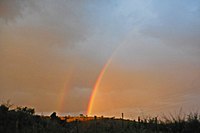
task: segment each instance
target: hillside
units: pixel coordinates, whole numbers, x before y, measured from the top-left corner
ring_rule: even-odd
[[[54,111],[50,116],[45,116],[35,115],[35,110],[30,108],[24,107],[19,107],[12,109],[9,108],[9,106],[1,104],[0,109],[0,132],[3,133],[152,133],[156,132],[163,133],[200,133],[200,117],[198,113],[192,113],[188,115],[181,117],[179,116],[175,117],[171,116],[171,118],[166,118],[162,120],[158,120],[157,118],[139,119],[137,121],[133,120],[127,120],[111,118],[97,117],[86,117],[82,116],[74,117],[58,117]]]

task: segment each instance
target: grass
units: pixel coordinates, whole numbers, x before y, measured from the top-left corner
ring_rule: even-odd
[[[35,110],[30,108],[24,107],[19,107],[11,109],[9,105],[3,104],[0,107],[0,132],[3,133],[200,133],[200,116],[198,112],[190,113],[185,115],[181,110],[178,114],[172,115],[174,114],[164,115],[161,117],[149,117],[141,119],[135,120],[127,120],[111,118],[106,118],[102,117],[100,118],[96,118],[86,121],[82,121],[76,120],[71,122],[67,122],[64,120],[57,116],[55,112],[50,116],[40,116],[34,114]]]

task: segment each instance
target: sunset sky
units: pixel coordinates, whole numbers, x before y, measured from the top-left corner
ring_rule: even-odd
[[[123,111],[126,118],[133,118],[139,115],[155,115],[164,113],[175,112],[182,108],[183,112],[200,110],[200,0],[86,0],[0,0],[0,101],[5,103],[9,98],[14,105],[34,107],[37,113],[41,113],[48,114],[56,110],[60,115],[71,114],[78,115],[82,113],[86,114],[90,105],[91,109],[88,115],[120,116]],[[95,94],[92,96],[93,90],[99,81]],[[89,103],[93,99],[92,105]]]

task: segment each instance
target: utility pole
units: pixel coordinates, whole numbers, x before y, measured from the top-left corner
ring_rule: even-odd
[[[97,116],[94,116],[95,126],[95,133],[97,133]]]
[[[124,119],[123,121],[124,117],[124,113],[122,113],[122,128],[124,131]]]

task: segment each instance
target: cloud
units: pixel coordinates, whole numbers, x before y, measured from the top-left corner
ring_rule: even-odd
[[[145,35],[160,39],[161,40],[167,45],[171,45],[173,47],[178,47],[182,49],[187,49],[191,51],[193,51],[199,49],[200,47],[199,43],[200,41],[198,36],[200,35],[200,5],[199,1],[195,0],[194,0],[189,3],[186,1],[182,1],[176,0],[172,2],[164,1],[166,2],[154,1],[152,2],[152,6],[150,9],[153,13],[155,17],[150,20],[146,25],[142,28],[141,33],[144,33]]]
[[[14,21],[19,17],[23,17],[23,13],[25,9],[29,8],[30,10],[30,7],[34,7],[36,6],[34,1],[28,0],[1,0],[0,3],[0,19],[2,19],[6,21],[7,22]]]
[[[109,74],[105,74],[102,84],[101,93],[106,96],[96,100],[107,102],[103,100],[111,100],[107,103],[112,107],[117,107],[121,112],[121,109],[132,110],[127,107],[146,102],[140,99],[139,95],[144,95],[153,99],[154,95],[147,95],[152,91],[156,90],[158,95],[165,96],[169,92],[176,93],[179,89],[183,91],[188,89],[189,83],[194,82],[194,91],[197,92],[198,85],[199,55],[199,5],[198,1],[186,2],[167,2],[153,1],[145,0],[141,1],[135,0],[128,0],[124,1],[118,0],[58,0],[60,1],[52,0],[0,0],[0,40],[0,99],[8,99],[12,97],[16,104],[27,104],[35,106],[40,112],[47,112],[54,111],[59,104],[61,95],[63,96],[63,111],[70,112],[79,112],[86,109],[89,97],[96,80],[103,67],[113,55],[113,59],[107,70]],[[53,103],[48,106],[44,106],[48,102]],[[139,99],[132,100],[133,95]]]
[[[12,20],[17,16],[21,15],[21,9],[20,5],[21,6],[19,2],[11,0],[1,0],[0,3],[0,16],[1,16],[0,18],[5,19],[12,19]]]

